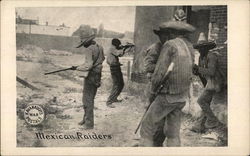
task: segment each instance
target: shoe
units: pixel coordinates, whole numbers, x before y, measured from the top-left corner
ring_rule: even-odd
[[[112,102],[119,102],[117,103],[124,101],[122,99],[120,100],[117,99]]]
[[[82,128],[85,130],[95,129],[93,128],[95,127],[91,126],[82,125]]]
[[[221,125],[221,123],[216,119],[207,119],[205,123],[205,128],[210,129],[216,128],[217,127]]]
[[[85,124],[85,120],[83,120],[79,122],[78,125],[84,125]]]
[[[112,104],[107,104],[107,107],[111,108],[115,108],[116,107]]]
[[[196,124],[193,126],[191,126],[193,127],[189,130],[196,133],[205,133],[205,126],[200,124]]]
[[[189,130],[196,133],[205,133],[206,129],[205,126],[205,122],[207,118],[205,116],[201,116],[201,117],[197,119],[197,120],[193,127]]]

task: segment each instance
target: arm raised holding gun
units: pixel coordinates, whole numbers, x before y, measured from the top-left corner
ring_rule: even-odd
[[[131,50],[131,48],[135,47],[135,45],[131,43],[128,42],[124,45],[119,46],[122,48],[124,52],[128,49]]]

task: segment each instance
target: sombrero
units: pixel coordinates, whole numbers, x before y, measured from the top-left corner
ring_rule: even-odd
[[[198,49],[203,48],[212,49],[216,47],[216,43],[213,41],[207,41],[204,33],[202,32],[201,32],[198,39],[197,44],[195,44],[194,43],[193,48]]]
[[[172,29],[180,31],[192,32],[195,31],[195,27],[194,27],[186,22],[186,16],[185,12],[181,9],[177,10],[176,9],[174,16],[172,20],[162,23],[159,27],[159,30],[155,30],[155,29],[153,30],[156,35],[157,33],[157,35],[161,32],[163,32],[169,29]]]
[[[79,36],[81,41],[80,42],[79,44],[78,42],[78,46],[75,47],[78,48],[82,46],[86,43],[94,39],[95,38],[95,34],[92,28],[88,25],[81,25],[79,29]]]

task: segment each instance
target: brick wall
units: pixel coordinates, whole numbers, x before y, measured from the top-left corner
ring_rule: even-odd
[[[212,31],[213,29],[214,33],[218,33],[216,34],[219,36],[215,37],[218,44],[223,44],[227,39],[227,28],[226,30],[227,24],[227,6],[212,6],[210,12],[210,21],[212,24]]]
[[[222,46],[224,47],[220,52],[222,55],[220,61],[220,65],[223,71],[225,71],[227,77],[227,45],[223,43],[226,41],[227,41],[227,6],[212,6],[210,12],[210,23],[212,24],[211,38],[215,39],[218,46]]]

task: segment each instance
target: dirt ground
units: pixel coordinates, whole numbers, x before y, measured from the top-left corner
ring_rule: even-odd
[[[133,58],[125,59],[123,70],[124,72],[124,78],[126,87],[119,98],[124,100],[120,103],[115,103],[116,108],[110,108],[106,107],[106,102],[111,86],[111,80],[109,70],[107,64],[104,64],[102,80],[102,85],[98,90],[95,100],[95,110],[94,108],[95,124],[93,130],[85,130],[77,124],[82,118],[84,114],[81,101],[82,95],[83,79],[78,77],[78,73],[72,71],[68,71],[50,75],[44,75],[45,72],[51,71],[78,64],[82,62],[82,56],[73,54],[61,55],[50,54],[41,52],[38,62],[31,58],[27,59],[22,59],[22,54],[17,61],[17,75],[41,90],[35,91],[23,86],[17,82],[17,146],[20,147],[81,147],[130,147],[138,143],[139,138],[139,134],[135,135],[134,132],[143,114],[145,102],[135,95],[130,93],[128,88],[128,83],[126,75],[126,61]],[[182,146],[224,146],[221,142],[216,139],[209,138],[203,138],[204,134],[199,134],[191,132],[189,128],[193,125],[194,119],[191,115],[183,114],[181,129],[181,136]],[[45,109],[46,115],[45,121],[40,126],[29,126],[24,120],[23,115],[23,111],[26,106],[31,104],[36,104],[41,105]],[[44,134],[67,135],[74,135],[79,132],[85,135],[111,135],[112,139],[92,139],[88,138],[82,139],[65,139],[61,140],[55,139],[37,139],[36,133],[43,132]]]

